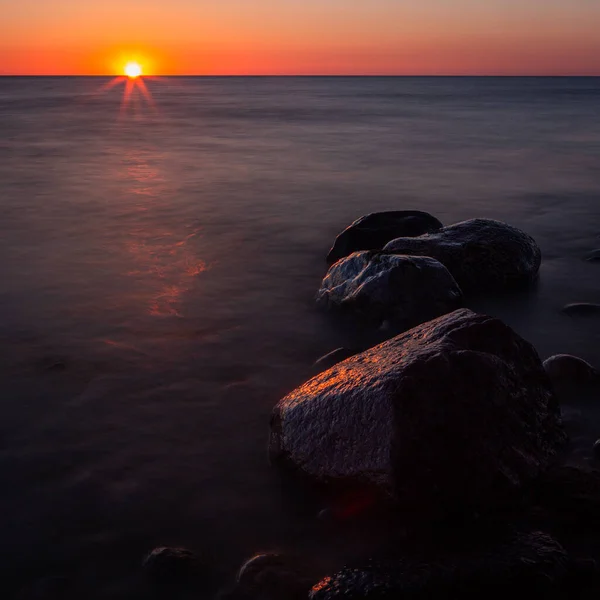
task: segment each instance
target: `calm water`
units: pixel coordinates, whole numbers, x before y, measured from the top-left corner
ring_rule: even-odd
[[[414,79],[410,78],[188,79],[146,80],[151,103],[138,89],[123,107],[123,85],[103,90],[109,79],[0,78],[0,478],[0,563],[11,588],[49,574],[69,575],[74,589],[111,597],[150,546],[177,543],[196,549],[227,571],[257,549],[303,548],[327,560],[349,546],[344,536],[327,536],[315,519],[318,507],[284,491],[266,461],[269,413],[278,398],[310,376],[313,360],[338,346],[363,342],[359,331],[342,330],[314,309],[313,297],[325,270],[324,258],[337,232],[360,215],[376,210],[415,209],[428,210],[447,224],[473,216],[503,219],[533,234],[545,255],[539,287],[531,294],[479,301],[476,307],[502,317],[536,345],[542,357],[559,352],[575,353],[600,366],[600,319],[573,319],[557,312],[568,301],[600,302],[600,265],[581,260],[600,243],[600,79]],[[600,412],[587,405],[567,408],[586,423],[574,436],[580,460],[589,459],[588,445],[600,435]]]

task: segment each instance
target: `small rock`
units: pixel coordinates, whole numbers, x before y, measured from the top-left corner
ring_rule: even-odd
[[[555,383],[565,382],[580,383],[587,383],[596,380],[600,375],[598,371],[591,365],[581,358],[566,354],[559,354],[546,359],[543,364],[544,368],[551,379]]]
[[[328,369],[340,362],[358,353],[360,351],[343,347],[340,347],[323,356],[316,361],[313,366],[321,370]]]
[[[596,459],[600,459],[600,439],[598,439],[594,444],[593,448],[594,456]]]
[[[197,561],[195,555],[191,551],[184,548],[162,547],[156,547],[144,560],[143,567],[150,578],[160,583],[177,583],[190,577],[195,571],[197,567]]]
[[[590,303],[572,303],[564,306],[562,310],[563,313],[570,316],[591,316],[600,314],[600,304]]]
[[[442,223],[430,214],[419,211],[389,211],[368,214],[358,219],[338,235],[326,259],[330,264],[357,251],[366,250],[379,250],[388,242],[396,238],[418,236],[438,229],[443,227]]]
[[[336,262],[329,270],[317,295],[317,303],[324,308],[350,310],[365,319],[379,325],[383,321],[389,320],[405,329],[452,311],[462,305],[462,292],[446,268],[440,262],[428,257],[396,256],[367,251],[355,253]]]
[[[291,559],[280,554],[274,553],[262,553],[254,556],[244,563],[239,572],[237,578],[238,586],[245,596],[267,600],[296,599],[305,599],[312,583],[300,571],[297,564]]]

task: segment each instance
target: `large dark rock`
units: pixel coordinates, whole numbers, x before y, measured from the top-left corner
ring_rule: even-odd
[[[325,578],[314,586],[309,596],[310,600],[381,600],[441,598],[506,599],[513,595],[518,597],[569,598],[573,588],[569,576],[572,566],[570,559],[563,547],[548,534],[537,532],[514,534],[506,539],[494,540],[482,540],[466,549],[458,549],[450,542],[446,548],[440,549],[433,548],[430,556],[406,559],[372,560],[353,568],[348,567],[330,577]],[[460,545],[460,539],[454,542]]]
[[[339,308],[354,311],[369,320],[379,322],[389,320],[407,328],[455,310],[462,305],[462,292],[446,268],[439,262],[428,257],[395,256],[368,251],[355,253],[335,263],[329,270],[317,295],[317,303],[327,308]]]
[[[389,241],[399,237],[408,237],[417,236],[434,231],[443,227],[442,223],[430,214],[419,211],[388,211],[368,214],[358,219],[338,235],[327,257],[327,262],[332,263],[356,251],[381,249]]]
[[[541,251],[532,237],[516,228],[498,221],[486,219],[473,219],[446,227],[436,232],[414,238],[404,237],[389,242],[384,248],[385,252],[407,255],[420,255],[433,257],[447,267],[464,291],[484,291],[516,287],[533,281],[537,276],[541,261]]]
[[[349,359],[320,374],[283,398],[274,409],[270,445],[271,458],[322,482],[341,482],[383,490],[404,508],[407,515],[432,517],[458,511],[496,507],[513,498],[523,485],[546,468],[566,440],[555,395],[535,349],[499,320],[463,309],[424,324]]]

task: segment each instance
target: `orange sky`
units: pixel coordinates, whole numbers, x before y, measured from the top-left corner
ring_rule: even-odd
[[[600,74],[600,0],[94,0],[0,0],[0,74],[121,74],[126,61],[138,60],[147,74]]]

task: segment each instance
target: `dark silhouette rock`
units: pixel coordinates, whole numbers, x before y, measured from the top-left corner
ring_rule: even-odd
[[[555,383],[587,383],[595,381],[600,378],[600,373],[590,364],[581,358],[566,354],[559,354],[546,359],[543,364],[544,368],[552,381]]]
[[[179,583],[194,575],[198,567],[198,563],[194,554],[185,548],[159,547],[151,551],[145,559],[143,563],[143,567],[149,578],[159,583]]]
[[[388,320],[407,328],[452,311],[462,305],[462,292],[446,268],[436,260],[426,257],[396,256],[367,251],[355,253],[335,263],[329,270],[317,295],[317,303],[323,307],[350,310],[370,321],[378,323]]]
[[[314,367],[320,370],[328,369],[340,362],[360,352],[360,350],[340,347],[319,358],[314,364]]]
[[[313,587],[309,596],[310,600],[382,600],[440,598],[498,599],[505,600],[513,594],[520,598],[531,597],[562,598],[565,592],[573,592],[573,584],[569,577],[573,564],[563,547],[549,535],[541,532],[516,533],[506,539],[481,540],[466,549],[457,548],[451,543],[441,551],[432,549],[431,556],[424,555],[418,558],[372,560],[354,567],[347,567],[330,577],[325,578]],[[461,540],[456,540],[455,545],[462,546]]]
[[[319,481],[347,483],[383,491],[401,505],[408,518],[439,515],[497,507],[511,501],[521,487],[550,465],[566,440],[557,400],[535,349],[499,320],[463,309],[424,324],[349,359],[320,374],[286,396],[275,407],[271,424],[270,454],[273,460]]]
[[[443,226],[441,222],[430,214],[419,211],[389,211],[368,214],[358,219],[338,235],[326,259],[330,264],[357,251],[366,250],[377,250],[383,248],[387,242],[396,238],[417,236],[437,230]]]
[[[430,256],[445,265],[464,291],[484,292],[501,289],[508,289],[528,284],[536,279],[541,262],[541,251],[532,237],[518,229],[502,222],[486,219],[473,219],[446,227],[436,232],[414,238],[404,237],[393,240],[384,247],[384,251],[395,254]]]
[[[562,310],[563,313],[569,316],[593,316],[600,315],[600,304],[590,303],[572,303],[564,306]]]
[[[588,254],[585,258],[586,261],[591,262],[600,262],[600,249],[598,249]]]

